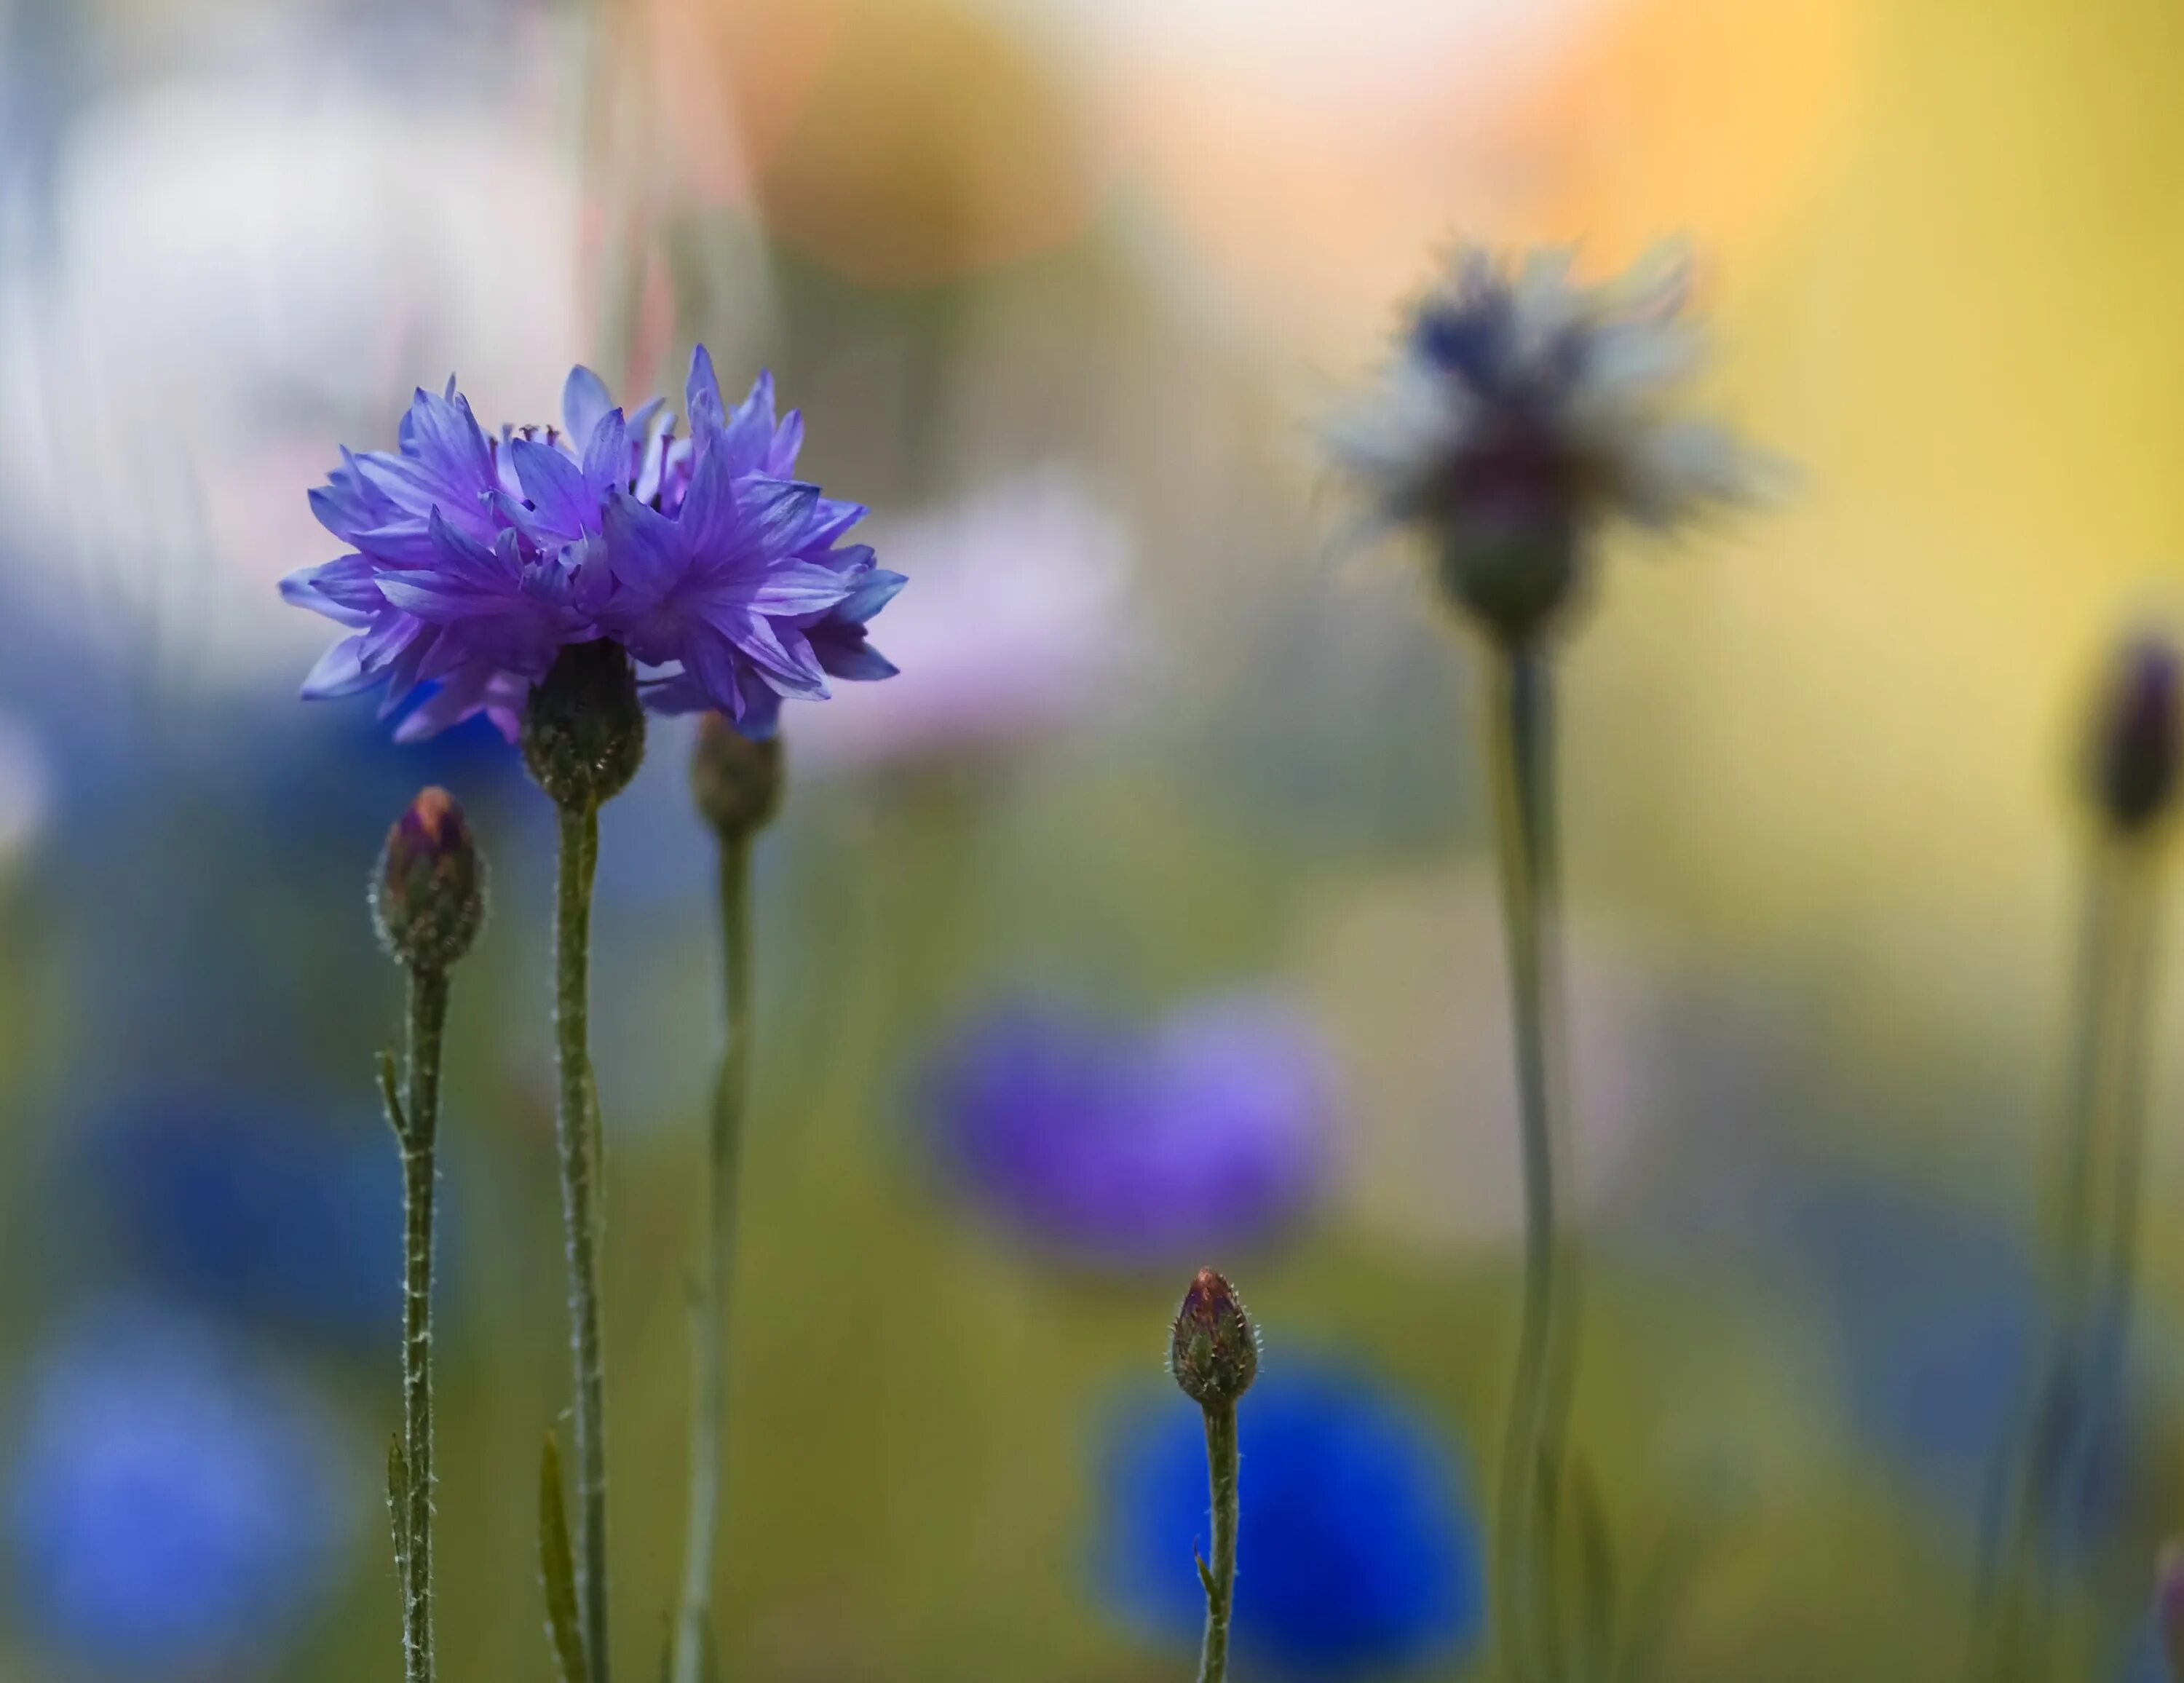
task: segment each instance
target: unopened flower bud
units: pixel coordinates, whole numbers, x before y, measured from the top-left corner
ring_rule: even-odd
[[[443,789],[435,786],[421,790],[389,831],[381,853],[370,898],[380,939],[390,955],[414,969],[443,970],[468,952],[482,923],[485,903],[485,868],[458,802]]]
[[[2171,1683],[2184,1683],[2184,1544],[2173,1541],[2164,1546],[2158,1558],[2153,1610],[2157,1633]]]
[[[752,740],[718,712],[702,716],[690,768],[691,791],[701,816],[725,842],[747,838],[768,823],[778,810],[783,787],[782,752],[778,738]]]
[[[2147,636],[2134,641],[2120,653],[2097,722],[2093,752],[2093,794],[2103,816],[2120,833],[2134,834],[2147,829],[2168,811],[2176,792],[2180,754],[2179,663],[2176,651],[2165,640]]]
[[[544,679],[532,688],[522,722],[521,745],[526,767],[540,786],[559,806],[579,808],[600,805],[627,786],[644,761],[645,723],[630,655],[618,642],[603,638],[563,647]]]
[[[1181,1390],[1194,1401],[1208,1408],[1232,1405],[1251,1385],[1257,1371],[1259,1352],[1256,1333],[1240,1298],[1224,1277],[1211,1268],[1201,1268],[1187,1291],[1173,1328],[1170,1368]]]

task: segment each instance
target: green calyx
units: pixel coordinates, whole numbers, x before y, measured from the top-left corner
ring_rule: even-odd
[[[604,638],[563,647],[546,677],[532,688],[520,737],[525,763],[534,779],[558,805],[574,810],[595,808],[626,788],[643,762],[646,726],[631,658],[621,644]]]
[[[708,713],[702,717],[690,766],[690,783],[694,802],[705,821],[724,841],[735,841],[754,833],[770,822],[778,811],[783,786],[782,750],[777,738],[760,741],[747,738],[722,715]]]

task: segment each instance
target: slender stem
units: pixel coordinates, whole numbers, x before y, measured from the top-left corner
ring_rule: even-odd
[[[715,1089],[709,1136],[709,1201],[705,1269],[694,1303],[693,1375],[689,1501],[683,1576],[677,1635],[674,1683],[699,1683],[709,1625],[723,1459],[726,1322],[733,1275],[735,1209],[741,1135],[749,1088],[751,1054],[751,990],[749,924],[749,839],[723,838],[720,849],[720,906],[724,967],[726,1041]]]
[[[1522,646],[1497,650],[1491,738],[1519,1112],[1524,1220],[1524,1275],[1519,1346],[1501,1470],[1498,1520],[1497,1621],[1510,1683],[1525,1683],[1540,1664],[1550,1683],[1560,1674],[1552,1583],[1540,1570],[1551,1545],[1540,1523],[1560,1491],[1574,1319],[1557,1293],[1572,1283],[1557,1213],[1557,1140],[1552,1088],[1557,933],[1549,669],[1540,649]]]
[[[1210,1567],[1201,1563],[1201,1573],[1208,1603],[1198,1683],[1223,1683],[1227,1670],[1234,1595],[1239,1517],[1238,1483],[1239,1456],[1235,1403],[1206,1405],[1204,1412],[1212,1516],[1212,1558]]]
[[[2117,842],[2109,867],[2114,878],[2115,939],[2109,1009],[2109,1150],[2104,1182],[2089,1190],[2098,1201],[2085,1291],[2079,1401],[2055,1481],[2059,1505],[2075,1519],[2086,1511],[2098,1457],[2120,1429],[2128,1378],[2147,1120],[2146,1109],[2159,901],[2153,855],[2136,839]],[[2090,1674],[2100,1663],[2082,1653],[2071,1655],[2071,1670]]]
[[[2145,1145],[2149,1046],[2159,906],[2152,860],[2141,848],[2121,852],[2115,863],[2120,938],[2115,1005],[2113,1150],[2107,1192],[2105,1242],[2090,1288],[2104,1325],[2098,1346],[2118,1383],[2127,1354],[2129,1325],[2136,1287],[2137,1237],[2142,1199],[2140,1184]]]
[[[2135,1266],[2139,1168],[2144,1128],[2145,1079],[2154,900],[2149,861],[2128,843],[2103,841],[2088,866],[2069,1074],[2059,1131],[2053,1229],[2054,1322],[2039,1368],[2031,1418],[2014,1452],[2017,1458],[1997,1561],[1981,1673],[2003,1682],[2044,1675],[2048,1668],[2052,1619],[2046,1580],[2054,1549],[2053,1520],[2095,1434],[2102,1397],[2120,1377]]]
[[[404,1645],[406,1683],[431,1683],[434,1675],[432,1557],[432,1546],[433,1460],[431,1321],[435,1235],[436,1147],[442,1045],[448,998],[448,980],[444,969],[410,969],[406,1032],[406,1089],[400,1129],[404,1189],[404,1267],[403,1359],[404,1506],[400,1563],[404,1582]]]
[[[578,1616],[589,1683],[605,1683],[609,1675],[604,1388],[599,1271],[600,1145],[596,1089],[588,1053],[588,1004],[589,917],[598,839],[596,807],[560,805],[555,931],[556,996],[554,1017],[559,1086],[557,1116],[575,1375],[574,1433],[577,1459]]]

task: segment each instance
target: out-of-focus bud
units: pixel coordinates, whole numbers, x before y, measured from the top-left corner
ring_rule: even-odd
[[[2158,637],[2142,635],[2120,651],[2096,722],[2092,757],[2092,794],[2103,817],[2117,833],[2131,836],[2148,829],[2169,812],[2176,789],[2183,721],[2179,715],[2179,658],[2174,645]]]
[[[2163,1547],[2158,1558],[2153,1610],[2157,1631],[2171,1683],[2184,1683],[2184,1544],[2172,1540]]]
[[[768,823],[778,811],[783,789],[782,750],[777,737],[757,742],[745,736],[719,713],[703,715],[689,771],[693,796],[701,815],[723,841],[736,841],[751,835]]]
[[[1226,1278],[1211,1268],[1201,1268],[1187,1290],[1173,1328],[1169,1367],[1182,1390],[1207,1409],[1232,1405],[1251,1385],[1258,1370],[1258,1336],[1240,1300]]]
[[[446,789],[435,786],[421,790],[388,832],[370,889],[371,906],[380,938],[391,956],[415,969],[443,970],[468,952],[482,923],[485,907],[485,868],[458,802]]]
[[[522,722],[521,740],[526,768],[553,801],[565,808],[595,807],[624,789],[643,762],[646,726],[630,655],[619,643],[603,638],[562,647],[547,676],[532,689]]]

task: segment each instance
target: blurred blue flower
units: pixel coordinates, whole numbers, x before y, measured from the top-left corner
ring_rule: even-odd
[[[206,1329],[145,1303],[107,1304],[69,1329],[33,1373],[5,1496],[13,1623],[49,1652],[75,1664],[133,1676],[232,1677],[260,1663],[296,1631],[328,1590],[347,1529],[348,1480],[328,1426],[309,1402]]]
[[[169,1102],[122,1109],[88,1132],[85,1151],[98,1201],[114,1225],[117,1251],[146,1275],[220,1312],[261,1318],[296,1334],[379,1342],[393,1339],[399,1316],[401,1191],[397,1154],[379,1123],[341,1126],[304,1106]]]
[[[1788,1229],[1805,1289],[1817,1290],[1834,1329],[1848,1415],[1869,1443],[1970,1530],[1994,1522],[2003,1491],[1998,1482],[2013,1435],[2024,1429],[2047,1349],[2040,1281],[2021,1237],[2003,1225],[1918,1190],[1841,1178],[1819,1181],[1791,1210]],[[2096,1558],[2126,1521],[2142,1469],[2137,1469],[2139,1426],[2149,1399],[2135,1388],[2123,1327],[2112,1318],[2097,1318],[2086,1383],[2050,1527],[2070,1566]]]
[[[1331,1372],[1268,1371],[1239,1406],[1240,1518],[1234,1642],[1240,1665],[1264,1676],[1321,1680],[1350,1678],[1432,1660],[1455,1663],[1474,1649],[1484,1630],[1484,1558],[1476,1519],[1453,1455],[1430,1424],[1396,1398]],[[1201,1634],[1205,1600],[1192,1561],[1209,1546],[1209,1496],[1201,1413],[1172,1393],[1128,1414],[1111,1445],[1101,1484],[1109,1502],[1099,1545],[1098,1574],[1127,1618],[1150,1633],[1183,1644]]]
[[[1131,1034],[1079,1013],[1022,1003],[996,1009],[972,1023],[938,1058],[928,1086],[933,1115],[946,1156],[972,1192],[1022,1236],[1083,1262],[1111,1263],[1192,1262],[1270,1234],[1304,1214],[1328,1178],[1334,1084],[1330,1059],[1309,1020],[1273,997],[1248,994],[1211,997],[1187,1006],[1146,1034]]]
[[[1841,1368],[1852,1417],[1872,1440],[1936,1496],[1975,1511],[2025,1395],[2035,1354],[2037,1295],[2029,1258],[2007,1230],[1964,1218],[1914,1192],[1852,1184],[1814,1195],[1800,1213],[1811,1281],[1823,1292],[1839,1331]]]

